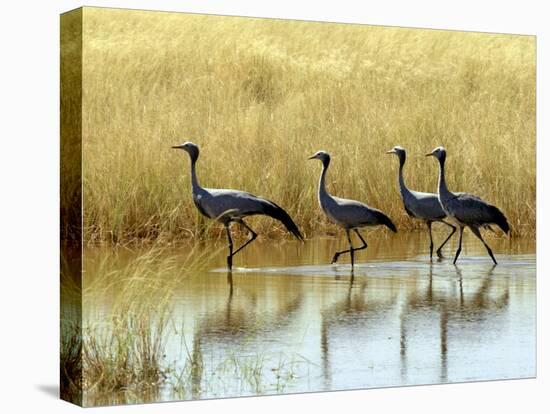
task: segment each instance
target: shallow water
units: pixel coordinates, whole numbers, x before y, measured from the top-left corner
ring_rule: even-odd
[[[494,267],[481,244],[472,237],[466,237],[461,257],[455,267],[451,261],[454,245],[446,250],[447,259],[429,261],[425,233],[414,233],[391,237],[376,233],[367,235],[368,249],[356,253],[356,265],[353,274],[346,256],[337,266],[328,264],[335,249],[346,248],[345,240],[325,239],[309,241],[303,245],[293,242],[256,242],[235,258],[233,272],[224,269],[225,251],[221,250],[207,271],[196,272],[182,279],[172,297],[172,330],[167,335],[166,360],[175,367],[174,372],[186,372],[185,390],[176,395],[170,387],[163,388],[157,398],[166,400],[225,397],[244,395],[317,391],[529,377],[536,376],[536,289],[535,243],[528,240],[488,240],[500,265]],[[102,252],[90,249],[87,253],[87,279],[92,280]],[[118,265],[125,266],[136,253],[118,255]],[[224,245],[220,243],[206,243],[203,248],[214,249]],[[108,300],[91,305],[99,310]],[[182,261],[189,248],[181,248]],[[194,361],[194,369],[189,369],[189,361]]]

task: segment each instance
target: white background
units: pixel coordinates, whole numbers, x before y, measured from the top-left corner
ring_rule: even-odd
[[[59,85],[59,13],[81,6],[80,2],[67,0],[54,2],[4,1],[1,8],[0,98],[0,307],[0,403],[2,412],[75,412],[77,408],[57,399],[58,367],[58,235]],[[550,178],[548,164],[544,159],[548,151],[548,97],[549,49],[548,14],[544,9],[544,2],[526,1],[378,1],[372,5],[362,1],[301,2],[280,0],[263,3],[256,1],[93,1],[84,5],[109,6],[298,19],[530,34],[538,34],[538,258],[538,379],[530,380],[324,393],[301,395],[145,405],[115,408],[119,412],[233,412],[273,412],[307,410],[318,412],[417,412],[428,413],[499,412],[542,412],[549,407],[548,343],[549,258],[542,253],[548,244],[548,221],[543,214],[549,210],[546,180]]]

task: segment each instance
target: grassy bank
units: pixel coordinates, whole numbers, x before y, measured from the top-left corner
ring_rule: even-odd
[[[397,160],[383,153],[395,145],[404,146],[410,153],[405,173],[409,187],[424,191],[436,191],[437,165],[421,155],[440,144],[448,148],[448,182],[452,190],[472,192],[503,209],[516,233],[535,234],[535,37],[391,28],[100,9],[84,9],[83,142],[84,235],[87,241],[171,240],[194,236],[204,224],[191,202],[187,154],[171,150],[170,145],[191,139],[202,147],[197,170],[202,186],[240,189],[270,198],[285,208],[309,237],[331,231],[317,206],[316,189],[320,165],[305,158],[321,148],[333,154],[328,186],[337,195],[362,200],[387,212],[401,230],[422,225],[406,217],[397,190]],[[281,227],[267,219],[252,220],[253,227],[273,238],[284,234]],[[212,236],[221,230],[215,225],[206,232]]]

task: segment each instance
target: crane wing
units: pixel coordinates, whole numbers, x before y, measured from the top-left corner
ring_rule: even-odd
[[[289,232],[302,241],[303,237],[298,228],[286,211],[275,203],[269,200],[244,191],[223,189],[207,189],[208,194],[202,201],[203,207],[207,212],[211,213],[210,217],[217,217],[221,215],[225,212],[232,211],[230,216],[234,218],[240,218],[253,215],[267,215],[283,223]]]
[[[473,195],[465,193],[460,193],[446,203],[446,208],[453,217],[466,224],[477,226],[484,226],[491,223],[495,223],[507,234],[509,230],[509,226],[506,218],[502,212],[496,207]]]

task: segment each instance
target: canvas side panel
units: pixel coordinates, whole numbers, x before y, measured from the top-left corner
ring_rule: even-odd
[[[61,15],[60,22],[60,136],[60,238],[61,242],[60,313],[60,395],[62,399],[82,406],[82,231],[82,195],[81,191],[82,175],[82,8]]]

